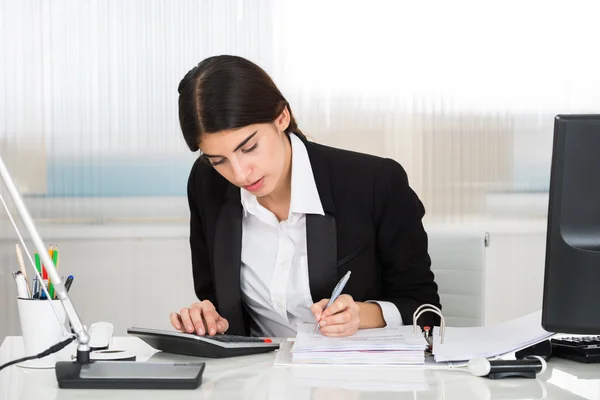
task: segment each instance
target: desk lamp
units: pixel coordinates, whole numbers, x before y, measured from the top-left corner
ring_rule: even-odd
[[[90,362],[90,338],[69,297],[63,282],[52,261],[29,213],[1,157],[0,158],[0,174],[21,219],[45,267],[54,286],[56,294],[68,318],[77,341],[77,353],[76,360],[72,362],[59,361],[54,365],[59,388],[134,389],[195,389],[200,385],[205,363],[160,363],[117,361],[106,361]],[[58,351],[62,347],[52,346],[53,351]]]

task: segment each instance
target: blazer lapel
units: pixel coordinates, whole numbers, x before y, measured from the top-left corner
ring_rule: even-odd
[[[312,214],[306,215],[306,227],[309,281],[312,299],[317,302],[324,298],[329,298],[338,280],[337,259],[337,237],[335,215],[335,207],[333,201],[328,167],[326,158],[320,151],[318,146],[303,139],[308,153],[314,178],[325,215]]]
[[[322,215],[314,214],[310,214],[306,216],[306,224],[307,246],[309,279],[310,289],[313,302],[317,302],[324,298],[329,298],[333,289],[337,283],[337,244],[336,225],[335,218],[329,214]]]
[[[217,220],[215,230],[214,255],[214,264],[215,290],[219,313],[229,321],[229,331],[235,334],[243,334],[245,327],[242,314],[241,287],[240,282],[241,255],[242,237],[242,222],[243,212],[240,200],[239,188],[232,185],[228,188],[225,203],[221,206]]]

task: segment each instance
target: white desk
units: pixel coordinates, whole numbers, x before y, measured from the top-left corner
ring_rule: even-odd
[[[40,370],[26,369],[14,366],[0,372],[0,400],[19,400],[140,399],[146,400],[159,399],[195,400],[210,399],[286,399],[293,400],[386,399],[600,399],[600,365],[587,365],[556,359],[551,361],[547,372],[535,379],[515,379],[493,380],[475,377],[463,371],[410,369],[394,367],[333,367],[311,366],[273,367],[274,353],[217,360],[201,359],[207,363],[202,384],[196,391],[84,390],[58,389],[54,369]],[[187,357],[158,353],[139,339],[132,337],[118,337],[113,340],[111,348],[124,348],[137,353],[138,361],[157,360],[192,359]],[[23,356],[22,338],[9,336],[0,347],[0,364]]]

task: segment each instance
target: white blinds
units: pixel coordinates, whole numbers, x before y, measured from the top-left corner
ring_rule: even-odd
[[[457,221],[485,212],[486,197],[490,192],[547,190],[553,114],[595,111],[600,103],[600,60],[595,49],[600,27],[594,20],[594,2],[484,2],[344,1],[142,0],[112,1],[88,0],[7,0],[0,2],[0,150],[26,194],[44,194],[52,198],[92,199],[98,207],[47,208],[41,212],[49,217],[84,217],[116,197],[184,197],[187,173],[195,155],[188,151],[179,131],[177,115],[177,85],[183,74],[206,56],[227,53],[248,57],[267,69],[289,100],[304,132],[316,141],[395,158],[407,168],[413,186],[425,203],[430,216]],[[186,209],[172,215],[185,217]],[[121,206],[118,217],[128,215]]]

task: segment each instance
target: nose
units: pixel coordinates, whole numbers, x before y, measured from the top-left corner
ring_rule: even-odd
[[[251,170],[247,164],[243,162],[238,159],[232,159],[231,162],[233,172],[233,176],[234,180],[242,186],[248,184],[248,178],[250,175]]]

